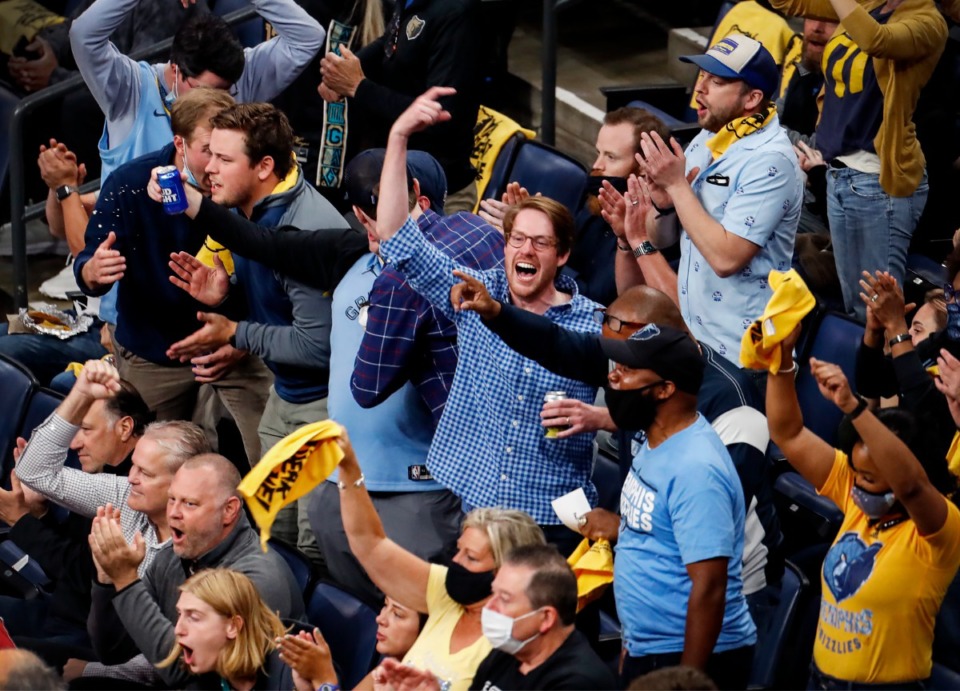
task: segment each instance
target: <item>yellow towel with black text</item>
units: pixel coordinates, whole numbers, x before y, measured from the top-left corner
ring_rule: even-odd
[[[761,317],[755,321],[746,329],[741,342],[740,361],[746,367],[760,370],[765,369],[775,375],[779,372],[781,357],[780,343],[788,337],[801,321],[816,305],[816,299],[797,272],[792,269],[786,272],[770,271],[768,280],[773,293]]]
[[[243,479],[238,488],[260,530],[261,544],[265,552],[272,525],[279,511],[285,506],[304,496],[328,478],[345,455],[336,440],[342,433],[342,427],[333,421],[325,420],[302,427],[277,443]]]
[[[585,606],[600,597],[606,589],[613,581],[613,551],[610,542],[602,538],[591,545],[588,539],[584,539],[567,559],[577,579],[578,597],[578,612]]]

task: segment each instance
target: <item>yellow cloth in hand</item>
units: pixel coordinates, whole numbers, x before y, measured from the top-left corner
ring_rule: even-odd
[[[951,445],[946,455],[946,459],[948,462],[948,469],[955,477],[960,477],[960,432],[956,432]]]
[[[816,305],[816,300],[795,269],[786,272],[770,271],[768,280],[773,292],[762,316],[748,327],[742,338],[740,358],[742,364],[746,367],[754,369],[766,369],[773,374],[778,374],[781,361],[780,343],[787,338],[801,321]]]
[[[472,212],[477,213],[479,206],[479,201],[485,198],[486,190],[491,178],[493,167],[503,146],[516,133],[521,131],[528,140],[537,137],[534,131],[524,128],[512,119],[490,108],[480,105],[477,121],[474,131],[474,144],[470,160],[477,172],[478,201]]]
[[[609,541],[602,539],[598,540],[591,546],[589,540],[585,538],[567,559],[577,579],[578,595],[578,613],[585,606],[600,597],[613,580],[613,552]]]
[[[308,493],[326,479],[335,469],[344,455],[336,440],[342,433],[342,428],[335,422],[325,420],[302,427],[277,443],[243,479],[238,488],[261,531],[261,545],[265,551],[271,528],[278,513],[282,508]]]
[[[43,28],[65,22],[65,17],[56,14],[34,0],[4,0],[0,5],[0,52],[12,57],[14,49],[22,37],[28,41],[32,41]]]
[[[215,255],[219,257],[229,275],[233,275],[235,271],[234,263],[230,251],[221,244],[217,242],[208,236],[205,240],[203,245],[196,255],[197,260],[206,266],[213,268],[217,268],[214,259]]]

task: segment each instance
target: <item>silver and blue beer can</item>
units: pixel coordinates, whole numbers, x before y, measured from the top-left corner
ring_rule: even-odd
[[[160,168],[157,172],[157,178],[161,191],[162,203],[165,213],[172,215],[179,214],[189,208],[179,170],[174,164]]]

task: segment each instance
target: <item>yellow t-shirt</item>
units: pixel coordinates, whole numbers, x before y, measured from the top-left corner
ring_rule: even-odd
[[[447,567],[433,564],[430,568],[427,590],[428,619],[421,633],[404,658],[403,663],[433,672],[441,680],[441,688],[445,691],[466,691],[470,687],[477,668],[493,648],[482,634],[477,641],[454,654],[449,653],[450,643],[454,629],[464,610],[462,606],[450,598],[445,589]]]
[[[913,521],[909,519],[878,533],[850,497],[854,476],[845,454],[837,450],[832,472],[819,492],[834,501],[845,514],[842,526],[824,561],[822,573],[822,596],[813,659],[823,673],[847,681],[869,683],[897,683],[928,678],[931,672],[931,651],[935,619],[946,591],[960,565],[960,510],[949,501],[945,525],[934,535],[920,536]]]

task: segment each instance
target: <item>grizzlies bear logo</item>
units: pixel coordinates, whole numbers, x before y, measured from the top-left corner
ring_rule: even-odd
[[[838,604],[856,593],[872,574],[877,555],[883,546],[883,543],[875,543],[867,547],[856,533],[846,533],[830,548],[824,562],[823,569],[824,580]]]

